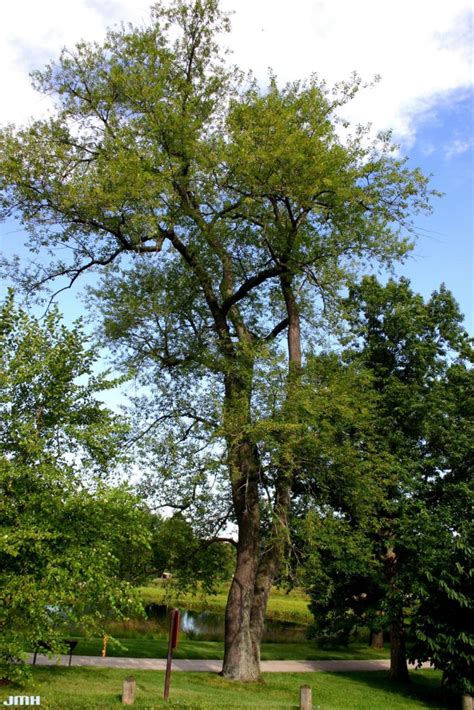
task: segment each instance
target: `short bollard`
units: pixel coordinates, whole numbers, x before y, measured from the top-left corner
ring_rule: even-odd
[[[133,705],[135,697],[136,683],[134,677],[130,676],[125,679],[123,683],[122,698],[122,703],[125,705]]]
[[[311,687],[307,685],[300,686],[300,710],[312,710],[312,691]]]
[[[462,710],[474,710],[473,696],[469,695],[463,695],[462,698]]]

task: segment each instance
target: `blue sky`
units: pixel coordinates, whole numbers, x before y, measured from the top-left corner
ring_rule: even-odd
[[[420,166],[425,174],[432,174],[431,186],[444,193],[443,197],[433,200],[434,212],[428,217],[417,217],[415,223],[418,230],[418,241],[413,254],[407,262],[397,268],[397,272],[410,278],[415,289],[426,296],[443,281],[453,293],[466,317],[466,327],[474,334],[474,197],[473,98],[468,92],[453,93],[449,101],[442,101],[418,129],[416,141],[408,152],[410,164]]]
[[[446,194],[434,203],[434,215],[417,218],[418,244],[410,260],[396,271],[410,278],[415,289],[427,296],[443,281],[453,292],[465,314],[467,327],[474,332],[474,251],[474,190],[472,12],[470,1],[401,0],[397,3],[362,0],[356,3],[349,0],[297,0],[288,14],[288,2],[264,0],[223,0],[224,8],[235,11],[232,34],[223,41],[234,51],[233,61],[246,69],[252,68],[262,84],[270,65],[284,81],[305,77],[315,70],[330,83],[345,78],[355,69],[368,81],[376,74],[382,74],[382,81],[374,88],[362,93],[350,108],[349,118],[356,122],[373,122],[374,130],[392,128],[403,153],[426,174],[433,173],[432,186]],[[4,69],[2,95],[10,98],[0,106],[0,122],[24,123],[32,116],[46,115],[50,109],[47,98],[35,96],[29,87],[28,72],[55,57],[63,45],[70,45],[81,38],[101,40],[106,27],[122,20],[142,24],[148,20],[148,3],[124,0],[99,3],[92,0],[45,0],[40,4],[31,0],[17,0],[2,10],[3,20],[0,30],[0,60]],[[0,224],[0,251],[8,255],[21,250],[22,235],[15,223]],[[82,311],[77,289],[60,297],[59,304],[69,321]],[[0,296],[7,285],[0,284]]]

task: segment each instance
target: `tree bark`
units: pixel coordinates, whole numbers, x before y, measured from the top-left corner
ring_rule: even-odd
[[[273,581],[280,567],[284,554],[287,532],[287,514],[290,498],[290,489],[286,486],[281,486],[277,493],[275,508],[275,519],[271,535],[271,540],[263,553],[259,554],[260,542],[260,521],[255,514],[251,520],[247,515],[239,529],[239,539],[236,570],[229,593],[226,609],[225,638],[225,649],[222,675],[227,678],[247,682],[259,681],[261,677],[260,666],[260,649],[264,628],[267,605]]]
[[[281,286],[286,306],[288,321],[288,332],[287,337],[288,349],[289,371],[290,377],[300,374],[302,361],[301,344],[301,328],[299,310],[292,287],[292,281],[291,277],[287,275],[283,275],[280,279]]]
[[[384,635],[382,630],[370,630],[369,643],[369,647],[376,649],[384,649]]]
[[[260,559],[257,572],[254,588],[254,594],[251,615],[251,625],[253,641],[255,646],[258,650],[258,658],[260,662],[260,648],[263,635],[266,612],[269,597],[274,579],[280,568],[284,553],[287,530],[287,506],[283,512],[284,521],[282,526],[282,520],[277,513],[272,532],[272,540]],[[280,507],[280,514],[282,510]]]
[[[405,683],[409,682],[409,675],[406,657],[405,642],[403,624],[401,620],[397,619],[392,622],[390,629],[391,655],[390,658],[390,680],[399,683]]]
[[[260,518],[258,488],[259,461],[257,453],[250,442],[243,441],[236,447],[232,447],[230,452],[233,475],[232,492],[239,530],[237,553],[236,568],[229,592],[225,616],[225,647],[222,674],[226,678],[247,682],[254,682],[260,680],[260,653],[252,634],[251,621],[252,608],[254,601],[254,591],[259,558],[260,530]]]

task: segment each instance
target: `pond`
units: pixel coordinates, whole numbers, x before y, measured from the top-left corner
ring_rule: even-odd
[[[205,611],[182,610],[180,616],[180,630],[189,638],[203,640],[212,640],[221,641],[224,637],[224,615]],[[296,623],[267,619],[265,623],[265,629],[263,637],[263,641],[282,642],[305,641],[307,627]],[[145,607],[149,623],[167,632],[168,616],[168,609],[165,605],[152,604]]]

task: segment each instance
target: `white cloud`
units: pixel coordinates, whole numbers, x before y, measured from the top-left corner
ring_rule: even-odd
[[[401,0],[396,3],[377,0],[293,0],[223,0],[224,9],[235,10],[232,35],[225,40],[234,51],[234,61],[243,68],[252,69],[259,79],[265,80],[267,68],[271,66],[283,81],[301,78],[315,71],[330,83],[348,77],[354,69],[369,81],[375,74],[382,74],[382,82],[359,97],[351,108],[351,119],[366,123],[369,119],[377,129],[393,127],[397,137],[407,142],[414,140],[418,124],[443,96],[472,85],[472,58],[469,51],[472,29],[469,0]],[[109,0],[103,3],[96,0],[42,0],[16,0],[5,5],[0,33],[0,59],[4,72],[0,122],[11,121],[20,122],[47,109],[47,100],[34,94],[29,87],[28,71],[57,56],[61,48],[82,38],[101,40],[106,28],[122,20],[142,24],[147,21],[149,4],[143,0]]]
[[[295,0],[292,4],[285,1],[249,0],[225,0],[225,6],[237,6],[234,24],[236,31],[232,41],[239,64],[252,67],[262,74],[266,65],[271,65],[282,78],[288,80],[307,75],[314,70],[331,83],[347,76],[355,69],[366,80],[380,73],[383,79],[376,87],[358,98],[351,108],[352,118],[364,123],[371,120],[376,128],[391,128],[403,139],[413,139],[418,119],[435,105],[441,95],[472,85],[472,67],[468,51],[467,13],[470,3],[465,0],[453,0],[449,3],[438,0],[400,0],[396,3],[377,0],[318,0]]]
[[[474,144],[474,139],[468,139],[464,140],[462,139],[456,139],[444,147],[444,155],[446,159],[450,159],[457,156],[461,155],[469,151],[473,148]]]

